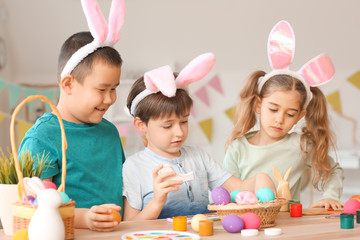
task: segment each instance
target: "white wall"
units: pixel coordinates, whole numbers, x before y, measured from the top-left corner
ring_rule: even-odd
[[[357,12],[360,8],[360,1],[356,0],[341,1],[337,0],[225,0],[151,0],[125,0],[127,10],[125,24],[121,32],[120,40],[116,46],[124,59],[122,79],[131,79],[139,77],[144,71],[167,64],[172,65],[177,71],[194,57],[203,52],[212,51],[217,55],[216,65],[209,75],[201,82],[194,84],[189,88],[192,94],[215,74],[220,75],[224,96],[210,89],[209,93],[211,108],[194,98],[196,115],[190,125],[191,130],[188,143],[204,146],[218,161],[222,160],[224,152],[224,143],[231,129],[232,124],[223,111],[236,103],[238,93],[246,78],[252,71],[260,69],[270,71],[266,53],[266,45],[268,33],[276,22],[283,19],[290,22],[296,34],[296,54],[291,68],[295,70],[300,68],[305,62],[320,53],[325,52],[331,56],[336,68],[335,80],[321,88],[326,95],[340,89],[343,113],[359,121],[360,113],[353,104],[360,101],[360,91],[345,80],[359,70],[360,42],[360,16]],[[56,83],[56,62],[58,52],[63,41],[74,32],[88,30],[79,1],[67,0],[56,1],[42,0],[22,1],[0,0],[0,7],[7,10],[7,18],[0,22],[0,34],[5,36],[8,42],[12,67],[10,71],[0,72],[0,76],[17,83]],[[338,138],[338,144],[341,149],[353,149],[351,138],[353,130],[351,124],[332,111],[331,116],[335,132]],[[212,144],[208,141],[196,122],[213,116],[214,126]],[[114,111],[118,111],[127,93],[126,83],[123,89],[119,89],[120,97]],[[100,0],[100,6],[107,18],[110,0]],[[358,143],[355,148],[359,148],[360,127],[356,133]],[[1,96],[0,110],[7,104]],[[0,128],[3,137],[3,128]]]

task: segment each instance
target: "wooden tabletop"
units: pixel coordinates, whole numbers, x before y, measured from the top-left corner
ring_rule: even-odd
[[[281,228],[283,233],[279,236],[267,236],[264,234],[264,230],[260,230],[258,235],[253,237],[245,237],[240,234],[242,233],[229,233],[224,230],[220,229],[222,226],[219,220],[214,222],[214,236],[201,236],[201,239],[209,240],[213,240],[249,239],[253,240],[258,239],[315,239],[319,240],[326,239],[360,239],[360,224],[354,223],[354,229],[340,229],[340,218],[326,219],[324,215],[294,217],[290,217],[288,212],[280,212],[276,220],[276,228]],[[98,232],[82,229],[75,229],[75,239],[78,240],[95,239],[120,240],[122,235],[131,232],[147,230],[172,230],[172,224],[163,219],[158,220],[139,221],[129,222],[122,222],[119,226],[116,231],[110,232]],[[11,236],[5,236],[3,230],[0,230],[0,240],[11,240]],[[187,232],[196,233],[192,229],[189,223]]]

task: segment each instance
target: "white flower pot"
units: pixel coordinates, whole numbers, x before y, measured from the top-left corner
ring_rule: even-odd
[[[4,229],[5,234],[8,235],[13,235],[13,221],[12,208],[12,204],[18,201],[18,195],[17,184],[0,184],[0,212],[1,222]]]

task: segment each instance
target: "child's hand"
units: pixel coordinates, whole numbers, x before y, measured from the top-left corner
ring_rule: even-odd
[[[104,205],[100,205],[92,206],[86,214],[86,223],[88,227],[90,230],[101,231],[111,231],[115,229],[119,223],[114,220],[112,215],[110,215],[112,209],[119,211],[121,210],[121,207],[114,204],[102,204]]]
[[[329,209],[331,207],[333,209],[338,209],[343,207],[343,203],[336,200],[329,198],[325,198],[327,199],[322,199],[314,203],[309,207],[311,208],[315,208],[324,207],[325,209]]]
[[[184,182],[180,180],[179,181],[175,180],[164,180],[167,178],[171,176],[175,176],[177,172],[166,172],[159,174],[158,175],[159,170],[163,168],[163,165],[161,165],[157,167],[152,171],[153,179],[153,183],[154,197],[153,197],[155,201],[163,206],[166,202],[168,193],[173,191],[177,191],[181,188],[179,186]]]

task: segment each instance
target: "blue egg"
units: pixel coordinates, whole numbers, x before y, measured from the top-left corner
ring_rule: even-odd
[[[240,190],[235,190],[230,193],[231,198],[231,202],[236,203],[236,195],[242,191]]]
[[[70,202],[70,198],[69,197],[66,193],[63,192],[59,192],[62,198],[62,203],[66,203]]]
[[[265,188],[261,188],[257,191],[256,196],[260,201],[262,203],[270,202],[271,201],[275,200],[275,196],[273,192],[270,188],[264,187]]]

